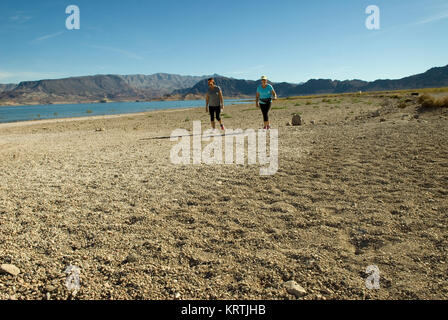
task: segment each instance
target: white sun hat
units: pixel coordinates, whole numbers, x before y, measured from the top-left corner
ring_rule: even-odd
[[[261,77],[261,80],[268,80],[268,77],[264,75]]]

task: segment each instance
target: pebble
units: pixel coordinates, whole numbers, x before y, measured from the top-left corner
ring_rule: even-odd
[[[293,295],[297,297],[298,298],[303,296],[306,295],[306,290],[294,281],[292,280],[285,283],[285,286],[288,293]]]
[[[324,288],[323,291],[324,292],[329,295],[335,294],[334,293],[331,289],[327,288]]]
[[[296,114],[297,115],[294,115],[291,122],[293,126],[299,126],[303,124],[303,120],[301,116]]]
[[[52,292],[56,290],[56,287],[52,285],[47,285],[45,288],[45,289],[48,293]]]
[[[176,293],[175,294],[175,299],[179,299],[181,296],[182,295],[178,292]]]
[[[16,276],[20,273],[20,269],[15,266],[16,265],[8,264],[3,264],[0,266],[0,270],[14,276]]]
[[[138,261],[138,256],[135,254],[132,253],[128,255],[126,259],[126,262],[133,263]]]

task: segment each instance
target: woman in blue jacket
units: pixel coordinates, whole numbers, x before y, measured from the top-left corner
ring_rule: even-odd
[[[263,115],[264,125],[264,129],[269,130],[270,128],[269,116],[269,112],[271,107],[272,100],[277,99],[277,95],[272,85],[268,84],[268,78],[265,76],[261,76],[261,85],[258,86],[256,96],[256,106],[261,109]]]

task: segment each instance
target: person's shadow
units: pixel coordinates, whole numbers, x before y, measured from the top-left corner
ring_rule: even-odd
[[[242,134],[243,133],[239,133],[233,132],[235,133],[225,134],[227,133],[219,134],[215,134],[207,136],[203,136],[202,134],[191,134],[187,135],[169,136],[162,136],[146,138],[138,139],[142,141],[153,140],[161,140],[173,138],[191,137],[196,136],[202,136],[205,138],[209,138],[219,136],[223,137],[224,136],[233,136]]]

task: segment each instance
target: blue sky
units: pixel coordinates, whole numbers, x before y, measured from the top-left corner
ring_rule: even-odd
[[[312,78],[353,79],[374,80],[380,78],[398,78],[422,72],[434,66],[448,65],[448,0],[338,0],[301,1],[297,0],[229,0],[225,1],[181,0],[128,0],[124,1],[108,0],[55,0],[23,1],[1,0],[0,5],[0,83],[16,83],[21,81],[98,74],[150,74],[161,72],[189,75],[206,75],[216,73],[234,78],[255,79],[265,73],[273,81],[301,82]],[[81,30],[67,30],[65,26],[66,15],[65,8],[69,5],[76,5],[80,8]],[[380,30],[368,30],[365,26],[366,15],[365,10],[368,5],[377,5],[380,9]]]

